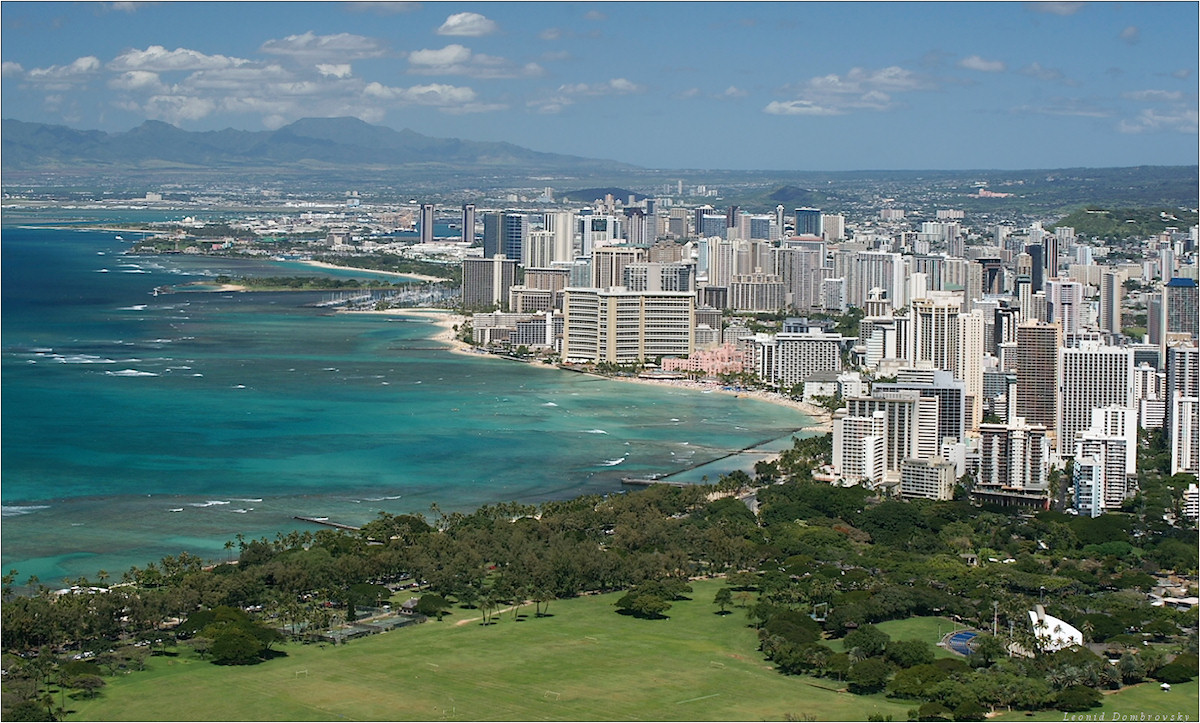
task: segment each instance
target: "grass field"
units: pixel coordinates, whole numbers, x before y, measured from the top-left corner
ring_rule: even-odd
[[[70,701],[70,720],[778,720],[788,716],[818,720],[863,720],[874,712],[905,721],[911,703],[834,691],[832,681],[780,675],[756,651],[757,639],[740,608],[722,617],[711,602],[722,581],[695,582],[691,601],[676,601],[667,620],[641,620],[617,614],[613,605],[619,594],[591,596],[551,604],[551,617],[514,622],[507,613],[497,625],[454,625],[454,617],[354,641],[341,647],[287,646],[288,655],[253,667],[220,667],[186,656],[152,658],[147,671],[110,680],[99,699]]]
[[[1174,685],[1168,693],[1160,690],[1158,683],[1150,681],[1105,695],[1102,706],[1083,713],[1067,714],[1057,711],[1042,711],[1034,713],[1013,712],[1000,715],[991,720],[1008,721],[1061,721],[1065,720],[1124,721],[1200,721],[1200,704],[1198,698],[1200,687],[1196,681]]]
[[[936,617],[915,617],[904,620],[887,621],[876,624],[877,628],[888,634],[892,640],[902,641],[918,640],[927,642],[934,647],[947,634],[956,630],[966,629],[961,623],[957,624],[948,618]],[[827,645],[836,652],[845,652],[843,639],[825,641]],[[950,657],[961,657],[943,648],[935,647],[934,651],[937,658]]]

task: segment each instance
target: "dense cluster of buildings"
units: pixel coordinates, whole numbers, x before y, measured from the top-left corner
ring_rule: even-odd
[[[463,258],[463,305],[479,310],[472,325],[476,343],[543,350],[567,364],[659,365],[666,371],[695,376],[750,374],[766,385],[799,396],[841,400],[833,419],[834,461],[822,474],[829,482],[884,487],[901,496],[946,499],[965,475],[976,498],[1006,505],[1049,506],[1051,471],[1070,468],[1075,510],[1092,516],[1118,507],[1135,492],[1138,429],[1164,429],[1172,445],[1172,473],[1200,471],[1200,361],[1198,355],[1197,229],[1170,229],[1145,241],[1142,258],[1103,263],[1109,248],[1077,237],[1071,228],[993,226],[980,234],[963,225],[962,211],[938,211],[937,220],[911,224],[898,209],[886,209],[861,233],[841,215],[803,207],[753,215],[738,208],[656,208],[653,199],[625,204],[609,197],[579,211],[462,211],[462,244],[476,246],[477,217],[482,224],[482,245]],[[857,337],[835,333],[827,318],[862,309]],[[423,242],[432,225],[433,207],[421,207]],[[787,320],[765,326],[754,319],[762,313]],[[1130,328],[1144,309],[1144,329],[1130,337]]]

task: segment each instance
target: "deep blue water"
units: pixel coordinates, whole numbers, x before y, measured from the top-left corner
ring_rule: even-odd
[[[354,525],[367,521],[379,512],[427,512],[434,501],[447,511],[507,500],[534,502],[592,492],[615,492],[622,476],[672,472],[789,433],[810,421],[791,409],[723,395],[627,384],[498,360],[451,354],[429,339],[438,330],[423,319],[328,313],[305,305],[322,298],[320,293],[151,293],[161,285],[186,283],[222,273],[277,275],[297,270],[270,262],[167,256],[126,256],[115,232],[8,226],[2,228],[0,419],[3,567],[50,581],[141,565],[182,550],[217,559],[233,535],[260,536],[302,526],[293,515],[324,516]],[[712,477],[731,466],[727,460],[716,464]]]

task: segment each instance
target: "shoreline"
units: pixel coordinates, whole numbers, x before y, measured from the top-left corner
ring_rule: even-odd
[[[334,270],[343,270],[352,271],[413,279],[425,282],[444,282],[449,280],[444,278],[414,273],[409,273],[380,270],[348,266],[344,266],[308,259],[294,261],[298,263],[323,269]]]
[[[634,377],[622,377],[608,376],[591,372],[581,372],[597,378],[618,382],[682,388],[705,393],[717,393],[738,398],[744,397],[793,409],[811,418],[812,422],[798,431],[822,434],[832,432],[832,415],[823,408],[776,393],[759,390],[737,390],[724,388],[719,382],[705,382],[689,380],[667,379],[658,380]],[[482,357],[494,357],[494,355],[476,351],[474,347],[458,339],[455,328],[469,321],[468,317],[444,309],[424,308],[407,308],[405,309],[343,311],[338,313],[410,316],[429,319],[442,330],[431,339],[447,343],[451,353]],[[531,361],[527,366],[557,370],[557,365],[549,365]]]

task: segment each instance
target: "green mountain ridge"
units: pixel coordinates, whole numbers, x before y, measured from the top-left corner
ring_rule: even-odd
[[[541,152],[504,142],[485,142],[425,136],[408,129],[400,130],[369,124],[355,118],[305,118],[273,131],[243,131],[232,129],[216,131],[190,132],[160,121],[148,121],[123,133],[108,133],[6,119],[2,121],[0,167],[6,172],[62,169],[93,170],[196,168],[221,169],[289,169],[338,168],[353,165],[371,169],[424,165],[460,170],[474,168],[497,170],[519,167],[522,171],[624,171],[635,167],[612,161]]]

